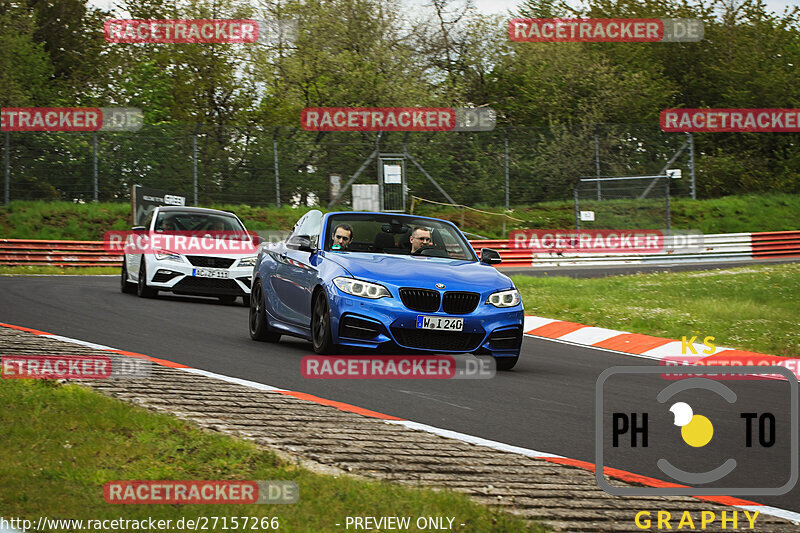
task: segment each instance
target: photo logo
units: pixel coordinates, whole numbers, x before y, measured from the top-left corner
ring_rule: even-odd
[[[493,357],[480,357],[458,354],[460,355],[354,356],[306,356],[301,361],[301,375],[307,379],[492,379],[496,373],[496,363]]]
[[[216,230],[188,231],[136,231],[128,230],[126,231],[110,231],[105,233],[103,242],[104,250],[114,253],[137,254],[153,254],[159,256],[205,254],[230,255],[247,254],[258,254],[260,244],[263,239],[254,232]]]
[[[663,232],[656,230],[514,230],[509,233],[509,248],[530,250],[534,253],[555,253],[560,254],[595,253],[653,253],[665,251],[665,238]]]
[[[508,34],[511,41],[526,42],[696,42],[702,40],[704,35],[703,21],[696,19],[584,19],[554,18],[546,19],[514,18],[509,21]]]
[[[800,109],[665,109],[660,112],[659,118],[661,130],[665,132],[800,132]]]
[[[322,107],[304,108],[300,115],[301,127],[308,131],[492,131],[496,124],[496,113],[490,108],[428,108],[408,107],[402,108]]]
[[[290,481],[231,481],[227,480],[207,481],[145,480],[133,480],[129,481],[111,481],[104,484],[103,493],[106,502],[112,504],[287,504],[296,503],[299,499],[299,488],[296,482]]]
[[[596,392],[596,480],[602,489],[613,495],[725,495],[729,496],[782,495],[792,490],[798,479],[798,382],[786,368],[742,367],[737,368],[713,366],[702,368],[676,366],[676,373],[693,376],[661,386],[661,367],[614,367],[606,370],[598,377]],[[611,484],[604,475],[604,466],[617,468],[669,480],[654,487]],[[733,375],[779,373],[789,380],[721,382],[719,375],[723,372]],[[651,397],[638,397],[634,406],[630,401],[630,389],[655,391]],[[766,469],[763,465],[778,465],[782,477]],[[708,379],[706,373],[717,379]]]
[[[138,131],[143,125],[143,112],[137,108],[79,108],[0,108],[0,131],[70,131],[74,132],[85,131]]]
[[[228,44],[255,43],[259,37],[259,25],[257,21],[248,19],[238,20],[210,19],[182,20],[122,19],[113,19],[104,22],[104,35],[107,42],[132,44],[139,43],[162,44]]]

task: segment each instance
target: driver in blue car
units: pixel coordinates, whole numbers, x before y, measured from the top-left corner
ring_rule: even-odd
[[[410,237],[411,247],[411,253],[413,254],[424,247],[428,247],[433,245],[431,231],[426,228],[418,226],[414,228]]]
[[[353,232],[352,227],[348,224],[339,224],[334,231],[331,248],[334,250],[346,250],[352,241]]]

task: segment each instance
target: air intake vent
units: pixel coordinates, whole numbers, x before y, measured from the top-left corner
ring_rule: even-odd
[[[492,348],[502,350],[511,350],[520,348],[522,341],[522,329],[519,327],[512,327],[493,331],[489,338],[490,343]]]
[[[340,336],[361,339],[372,339],[376,337],[380,334],[379,324],[374,322],[351,316],[347,316],[340,321]]]
[[[443,300],[443,312],[450,314],[468,314],[475,310],[480,300],[480,296],[478,293],[470,292],[445,292]]]
[[[440,292],[428,289],[406,288],[401,288],[399,291],[400,297],[404,305],[411,310],[423,312],[435,312],[439,310],[440,304]]]
[[[393,327],[391,330],[398,344],[405,347],[435,351],[440,350],[458,352],[468,352],[473,351],[479,347],[480,343],[484,336],[483,331],[473,333],[463,332],[452,332],[420,330],[405,328]]]
[[[201,256],[193,256],[186,256],[190,263],[195,266],[210,268],[228,268],[233,264],[236,259],[234,258],[224,258]]]

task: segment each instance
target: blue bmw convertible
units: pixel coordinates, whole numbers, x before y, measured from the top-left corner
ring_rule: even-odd
[[[388,213],[336,212],[324,214],[313,209],[301,218],[285,241],[264,247],[257,258],[253,274],[249,323],[250,337],[255,340],[277,342],[283,334],[309,339],[318,354],[334,353],[341,347],[376,348],[433,353],[474,353],[494,356],[498,370],[511,370],[518,360],[522,339],[524,314],[520,295],[510,278],[497,271],[492,265],[500,262],[499,253],[484,248],[479,259],[459,229],[450,222],[419,216]]]

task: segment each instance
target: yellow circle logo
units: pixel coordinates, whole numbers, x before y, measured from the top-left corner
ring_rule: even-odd
[[[709,443],[713,436],[714,431],[712,422],[706,416],[693,414],[692,408],[687,404],[683,402],[677,402],[671,406],[670,410],[674,415],[674,425],[681,427],[681,435],[685,443],[693,447],[702,447]]]

